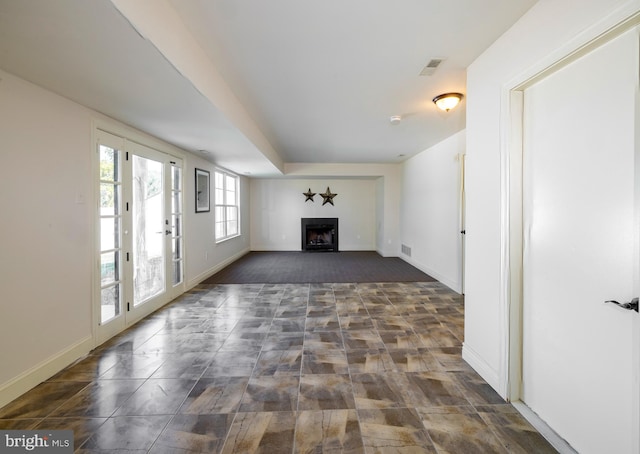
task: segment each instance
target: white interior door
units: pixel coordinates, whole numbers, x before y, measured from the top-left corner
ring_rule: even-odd
[[[638,296],[638,205],[636,184],[638,85],[638,31],[634,28],[552,74],[525,91],[524,104],[523,214],[524,218],[523,299],[523,377],[522,400],[553,429],[580,453],[638,453],[639,358],[637,342],[639,321],[638,313],[607,304],[606,300],[628,301]]]

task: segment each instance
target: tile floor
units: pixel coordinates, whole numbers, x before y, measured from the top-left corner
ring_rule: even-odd
[[[201,285],[0,410],[0,429],[74,429],[76,452],[85,453],[367,453],[548,453],[557,452],[462,360],[463,298],[439,283],[386,283],[382,284],[357,284]]]

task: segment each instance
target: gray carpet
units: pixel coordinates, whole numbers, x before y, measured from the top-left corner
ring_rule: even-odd
[[[396,256],[384,258],[374,251],[347,251],[338,253],[328,252],[251,252],[204,281],[203,284],[226,284],[259,283],[273,284],[286,283],[355,283],[378,282],[431,282],[436,280]]]

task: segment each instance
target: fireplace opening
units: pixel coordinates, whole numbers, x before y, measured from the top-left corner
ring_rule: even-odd
[[[302,251],[327,251],[338,252],[338,218],[301,218]]]

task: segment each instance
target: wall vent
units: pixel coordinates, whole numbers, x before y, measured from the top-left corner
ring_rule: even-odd
[[[402,244],[401,246],[401,250],[402,254],[406,255],[407,256],[411,257],[411,249],[409,246]]]
[[[422,76],[430,76],[434,74],[436,70],[445,59],[443,58],[432,58],[422,70],[419,75]]]

